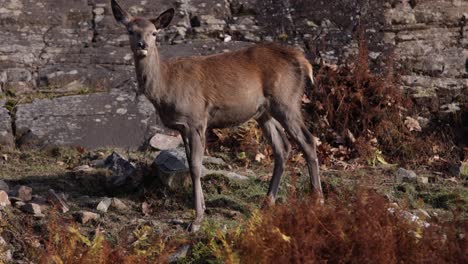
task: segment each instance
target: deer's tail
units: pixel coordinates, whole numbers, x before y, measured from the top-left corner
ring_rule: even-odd
[[[310,63],[304,56],[299,56],[301,57],[298,57],[299,62],[303,70],[309,79],[311,84],[314,85],[313,69],[311,64]]]

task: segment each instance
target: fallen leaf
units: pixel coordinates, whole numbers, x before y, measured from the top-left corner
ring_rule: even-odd
[[[142,213],[146,216],[148,216],[151,212],[150,204],[146,202],[143,202],[141,206],[142,208]]]
[[[238,159],[242,160],[247,158],[245,157],[247,157],[245,152],[241,152],[237,155]]]
[[[276,228],[275,226],[274,231],[279,234],[284,241],[289,242],[291,238],[291,237],[288,236],[282,233],[280,229],[277,226]]]
[[[390,164],[386,161],[385,160],[381,155],[379,155],[376,157],[379,162],[384,165],[388,165]]]
[[[255,161],[260,162],[267,157],[265,155],[261,153],[257,153],[255,157]]]
[[[352,132],[348,129],[347,130],[347,135],[349,140],[353,143],[355,143],[356,140]]]
[[[409,116],[408,115],[405,119],[404,123],[409,130],[412,131],[418,131],[418,132],[422,131],[422,129],[419,123],[419,121]]]
[[[313,136],[313,138],[316,144],[316,146],[318,146],[322,145],[322,143],[318,137]]]

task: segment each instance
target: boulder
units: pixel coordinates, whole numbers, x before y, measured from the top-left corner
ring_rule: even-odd
[[[16,192],[16,196],[22,200],[24,202],[30,201],[32,198],[32,188],[27,186],[22,185],[20,186],[19,186]]]
[[[91,221],[95,221],[100,218],[99,214],[87,211],[81,211],[77,213],[76,216],[77,219],[80,223],[85,224]]]
[[[48,195],[48,201],[56,207],[63,213],[67,213],[69,211],[69,207],[66,202],[62,195],[57,194],[53,189],[50,189]]]
[[[396,181],[397,183],[408,182],[414,183],[417,182],[417,178],[418,178],[415,172],[411,170],[407,170],[403,168],[399,168],[396,173]]]
[[[76,172],[92,172],[94,169],[88,165],[84,164],[86,165],[81,165],[74,168],[73,171]]]
[[[417,182],[423,184],[428,184],[429,182],[429,178],[425,176],[418,176],[417,178]]]
[[[106,213],[111,205],[112,203],[112,198],[107,198],[107,197],[105,198],[99,202],[96,209],[101,212],[104,213]]]
[[[176,148],[183,143],[180,135],[174,136],[161,133],[157,133],[152,137],[150,141],[150,145],[154,148],[160,150],[165,150],[172,149]]]
[[[157,156],[153,162],[153,166],[155,167],[156,171],[156,175],[159,180],[167,187],[171,189],[176,189],[190,185],[189,166],[186,157],[185,151],[177,149],[172,149],[170,150],[164,150]]]
[[[229,165],[221,158],[208,156],[204,156],[203,160],[203,164],[208,165],[213,165],[222,167],[226,167]]]
[[[223,170],[205,170],[203,176],[209,175],[213,175],[213,174],[217,175],[221,175],[231,180],[245,180],[249,179],[248,177],[234,172]]]
[[[114,151],[110,156],[108,156],[104,162],[104,166],[112,171],[112,176],[108,180],[108,185],[113,188],[122,186],[129,183],[138,184],[135,179],[136,169],[135,165],[130,162]]]
[[[178,262],[185,258],[186,258],[187,255],[191,247],[191,245],[185,245],[181,247],[180,247],[176,252],[169,256],[169,263],[180,263]]]
[[[156,176],[160,182],[170,189],[176,189],[186,187],[190,185],[191,181],[189,167],[185,152],[184,150],[178,149],[172,149],[160,152],[153,162],[153,167],[155,170]],[[208,169],[203,165],[209,164],[219,166],[225,166],[227,165],[222,159],[213,157],[203,156],[202,177],[211,174],[218,174],[233,180],[243,180],[248,179],[247,177],[227,170],[212,170]]]
[[[36,217],[44,217],[44,215],[42,212],[41,207],[39,204],[33,203],[26,203],[20,207],[20,210],[26,213],[28,213],[33,215]]]
[[[6,192],[8,192],[10,190],[9,186],[5,181],[1,180],[0,181],[0,190],[2,190]]]
[[[119,211],[124,212],[129,210],[129,208],[124,202],[117,198],[112,198],[112,207]]]
[[[9,197],[7,193],[8,192],[6,192],[2,190],[0,190],[0,209],[7,206],[11,205],[11,203],[9,199]]]

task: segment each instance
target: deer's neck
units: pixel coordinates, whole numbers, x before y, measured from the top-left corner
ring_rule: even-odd
[[[139,92],[144,94],[148,99],[154,103],[159,103],[163,96],[163,92],[165,88],[163,63],[161,62],[157,48],[153,47],[148,50],[147,56],[143,57],[135,57],[135,64],[138,84],[139,88]]]

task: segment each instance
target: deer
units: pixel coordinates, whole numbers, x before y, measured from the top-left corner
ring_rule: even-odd
[[[182,138],[188,162],[192,184],[193,200],[196,216],[189,226],[189,231],[196,232],[200,228],[204,218],[205,204],[201,183],[202,169],[202,161],[205,150],[207,129],[233,127],[252,119],[256,121],[271,145],[274,159],[273,173],[270,181],[266,200],[268,204],[274,204],[276,199],[282,175],[291,150],[291,145],[288,136],[297,143],[306,160],[312,191],[322,197],[322,191],[315,140],[305,125],[301,111],[301,102],[307,83],[313,84],[313,69],[303,52],[295,48],[272,43],[260,44],[233,51],[205,56],[178,57],[163,61],[158,52],[156,35],[159,31],[169,26],[176,11],[172,8],[161,13],[158,17],[149,19],[133,16],[122,8],[115,0],[111,0],[111,7],[115,20],[126,28],[133,56],[137,80],[137,94],[143,94],[154,106],[164,126],[179,132]]]

